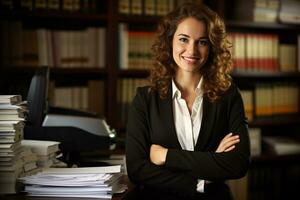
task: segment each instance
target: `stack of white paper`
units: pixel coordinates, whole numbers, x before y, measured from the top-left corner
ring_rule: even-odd
[[[19,179],[25,184],[25,192],[30,196],[64,197],[80,197],[95,198],[110,199],[112,198],[112,194],[122,192],[126,189],[126,186],[120,184],[120,179],[122,175],[120,172],[122,166],[118,165],[117,166],[99,167],[70,168],[51,168],[45,169],[40,173],[36,175],[25,177]]]
[[[26,105],[22,101],[22,97],[19,95],[0,95],[0,194],[10,194],[15,193],[19,191],[19,187],[17,185],[17,178],[21,176],[26,171],[30,171],[34,166],[24,165],[23,158],[20,154],[22,152],[21,145],[21,141],[23,138],[24,123],[27,110]]]

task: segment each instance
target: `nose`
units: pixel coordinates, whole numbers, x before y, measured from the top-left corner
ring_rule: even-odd
[[[187,47],[187,51],[190,55],[194,55],[195,54],[197,50],[197,46],[194,42],[190,42]]]

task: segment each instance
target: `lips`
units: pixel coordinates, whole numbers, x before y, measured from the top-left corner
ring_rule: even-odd
[[[197,57],[185,56],[182,56],[183,59],[190,63],[198,62],[197,61],[201,58]]]

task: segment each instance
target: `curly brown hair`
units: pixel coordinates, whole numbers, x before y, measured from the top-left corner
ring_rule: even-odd
[[[177,66],[172,55],[172,43],[173,37],[179,23],[183,20],[189,17],[192,17],[200,21],[203,21],[206,25],[210,46],[210,51],[209,56],[205,65],[200,71],[203,79],[203,88],[204,94],[206,94],[211,101],[215,101],[230,87],[232,79],[229,73],[232,67],[232,63],[231,54],[229,50],[231,46],[230,42],[226,38],[225,25],[222,19],[213,11],[204,5],[203,4],[185,3],[173,11],[168,14],[159,22],[156,38],[152,47],[152,49],[154,60],[153,66],[150,71],[149,82],[150,80],[150,91],[157,91],[161,98],[166,98],[169,84],[174,76]]]

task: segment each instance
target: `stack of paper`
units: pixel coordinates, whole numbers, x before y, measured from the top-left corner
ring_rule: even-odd
[[[0,95],[0,120],[20,121],[24,121],[26,117],[27,111],[26,105],[22,101],[22,99],[20,95]]]
[[[45,169],[40,173],[36,175],[20,178],[20,180],[25,186],[25,192],[30,196],[64,197],[77,197],[96,198],[111,199],[113,194],[125,191],[127,186],[120,184],[120,179],[122,175],[120,172],[122,166],[118,165],[117,166],[99,167],[68,168],[51,168]]]
[[[83,154],[83,158],[81,161],[81,162],[85,163],[96,163],[100,165],[98,166],[104,166],[117,165],[121,165],[121,173],[126,174],[127,174],[126,162],[126,158],[125,154],[120,154],[102,155],[95,155],[87,153],[88,154],[81,153]]]
[[[59,146],[60,142],[54,141],[33,140],[30,140],[24,139],[26,140],[22,140],[21,143],[22,147],[30,148],[37,156],[37,166],[41,168],[46,168],[51,167],[54,163],[58,162],[56,160],[57,155],[59,152],[60,151]]]
[[[16,193],[18,190],[16,182],[17,178],[23,174],[24,170],[24,165],[21,154],[21,141],[23,138],[23,132],[26,109],[26,106],[22,105],[22,99],[20,95],[0,95],[0,194],[5,194]],[[27,166],[28,171],[30,166]]]
[[[8,104],[15,105],[20,103],[21,101],[22,103],[22,96],[20,95],[0,95],[0,104]]]
[[[30,148],[22,147],[22,149],[20,153],[20,160],[22,160],[23,164],[23,176],[36,174],[36,173],[40,171],[40,170],[37,165],[37,159],[38,159],[36,154],[32,152],[32,150]]]

